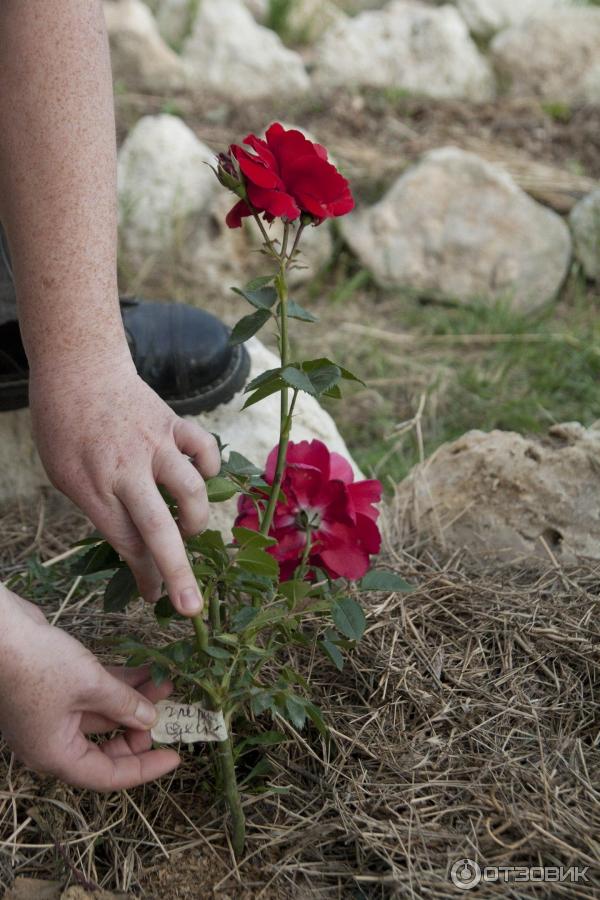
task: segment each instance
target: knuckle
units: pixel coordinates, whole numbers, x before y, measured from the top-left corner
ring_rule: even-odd
[[[207,493],[205,483],[200,474],[195,471],[186,476],[184,483],[184,488],[187,494],[197,498],[203,499],[207,497]]]
[[[155,510],[147,513],[145,519],[145,530],[151,534],[155,535],[163,531],[166,528],[165,517],[162,511]]]

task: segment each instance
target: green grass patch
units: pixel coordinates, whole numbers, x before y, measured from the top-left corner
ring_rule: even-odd
[[[470,429],[518,431],[525,434],[542,433],[553,423],[576,420],[587,426],[600,419],[600,319],[597,305],[600,301],[582,282],[574,280],[559,303],[533,315],[516,314],[506,305],[467,307],[424,304],[403,296],[384,296],[379,313],[375,298],[369,298],[369,312],[361,321],[380,330],[372,336],[339,339],[335,356],[366,378],[368,391],[358,390],[340,406],[331,408],[363,471],[396,483],[420,460],[416,426],[401,434],[397,426],[412,419],[424,394],[426,403],[419,423],[426,457],[442,443],[456,439]],[[407,342],[386,339],[386,332],[408,336]]]

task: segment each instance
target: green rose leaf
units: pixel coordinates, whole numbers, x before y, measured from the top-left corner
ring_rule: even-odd
[[[244,290],[248,292],[254,291],[267,285],[273,283],[275,276],[272,274],[262,276],[257,276],[256,278],[252,279],[245,285]]]
[[[235,293],[243,297],[253,306],[257,309],[262,310],[270,310],[277,299],[277,293],[273,287],[263,286],[247,288],[243,289],[232,288]]]
[[[169,669],[156,662],[153,662],[150,668],[150,673],[152,681],[157,687],[164,683],[168,679],[170,674]]]
[[[325,736],[329,732],[320,710],[316,705],[309,701],[305,701],[305,709],[309,717],[321,735]]]
[[[257,607],[245,606],[239,609],[234,615],[231,622],[231,627],[233,632],[238,633],[242,632],[252,623],[259,613],[259,609]]]
[[[126,566],[117,570],[109,582],[104,593],[104,611],[108,613],[113,612],[120,612],[126,609],[127,605],[139,595],[139,593],[135,579],[130,569]]]
[[[302,370],[307,373],[313,386],[315,395],[319,396],[326,391],[329,390],[338,383],[341,377],[341,371],[339,367],[327,359],[319,359],[302,362]]]
[[[261,549],[273,546],[277,543],[276,539],[264,535],[257,531],[240,526],[232,527],[232,534],[235,540],[240,547],[257,547]]]
[[[279,567],[275,558],[262,549],[251,546],[241,547],[235,558],[237,564],[255,574],[276,578],[279,573]]]
[[[219,502],[223,502],[228,500],[239,492],[239,488],[228,479],[222,476],[217,476],[210,479],[206,482],[208,501],[212,503]]]
[[[242,409],[246,409],[269,396],[279,391],[286,386],[284,381],[282,379],[278,379],[273,382],[264,385],[255,391],[246,401]]]
[[[332,617],[335,624],[341,633],[350,640],[359,641],[362,637],[366,628],[366,621],[364,613],[360,605],[352,597],[345,597],[335,603],[332,608]]]
[[[272,693],[262,690],[258,690],[252,697],[251,702],[251,708],[254,715],[259,716],[268,709],[273,709],[274,701]]]
[[[307,374],[294,366],[288,366],[281,371],[281,378],[289,385],[297,390],[301,390],[313,396],[316,394],[315,388],[311,380]]]
[[[305,309],[299,304],[294,301],[290,300],[287,305],[287,315],[291,318],[303,321],[313,323],[318,321],[317,317]]]
[[[244,317],[235,325],[229,337],[229,344],[232,345],[243,343],[259,331],[271,317],[271,313],[269,309],[264,309],[260,308],[254,313]]]
[[[322,649],[326,655],[339,671],[343,671],[344,661],[343,656],[338,646],[327,638],[326,638],[319,642]]]
[[[341,374],[343,379],[357,382],[366,387],[367,386],[365,382],[346,368],[339,366]]]
[[[76,561],[72,568],[73,573],[83,576],[111,570],[121,566],[121,561],[119,556],[108,542],[103,542],[94,546]]]
[[[258,388],[266,384],[276,381],[281,374],[281,367],[273,369],[267,370],[250,381],[246,386],[244,390],[245,393],[249,393]]]
[[[236,748],[235,755],[238,756],[242,754],[247,747],[266,747],[275,746],[290,740],[283,732],[275,730],[270,730],[257,735],[248,737],[242,740]]]
[[[303,729],[306,719],[306,709],[303,701],[294,695],[287,695],[285,698],[285,708],[287,715],[290,720],[299,731]]]
[[[289,601],[294,604],[305,599],[312,590],[312,585],[305,581],[296,579],[287,581],[279,585],[279,592]]]
[[[262,470],[241,454],[235,451],[231,451],[227,461],[223,462],[222,470],[228,474],[240,477],[262,476]]]
[[[210,657],[214,659],[223,660],[228,660],[232,657],[230,652],[224,648],[215,645],[211,645],[206,648],[204,652]]]
[[[363,591],[412,592],[414,588],[393,571],[380,569],[373,569],[364,576],[356,585],[357,590]]]

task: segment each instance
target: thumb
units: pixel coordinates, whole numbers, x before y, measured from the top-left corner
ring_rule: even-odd
[[[99,685],[94,693],[92,707],[89,711],[104,716],[111,721],[123,726],[138,730],[148,730],[156,723],[158,712],[154,704],[132,687],[102,669],[103,674]]]

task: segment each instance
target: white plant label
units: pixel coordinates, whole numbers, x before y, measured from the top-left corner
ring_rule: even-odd
[[[184,704],[167,701],[159,701],[156,706],[160,716],[151,731],[152,740],[162,743],[170,743],[221,742],[227,738],[227,731],[222,712],[206,710],[200,703]]]

